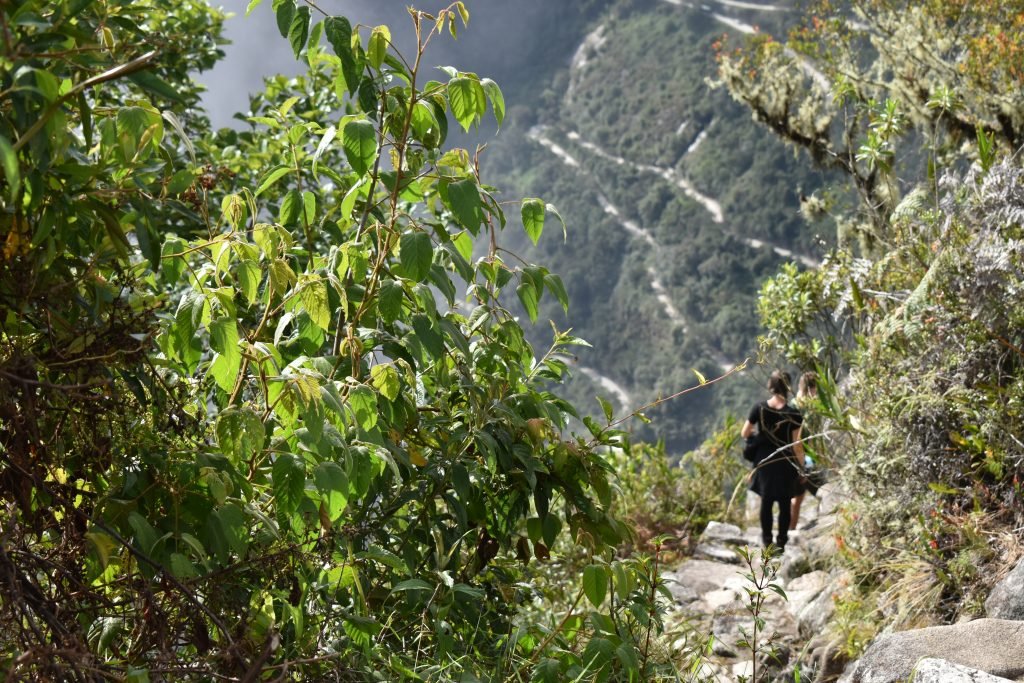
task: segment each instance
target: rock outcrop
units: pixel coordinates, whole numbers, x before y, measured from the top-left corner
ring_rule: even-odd
[[[826,485],[818,499],[806,498],[800,528],[792,533],[774,582],[786,592],[786,599],[769,591],[760,615],[768,624],[759,638],[773,637],[775,656],[758,655],[757,683],[794,681],[794,666],[800,666],[800,680],[819,682],[838,680],[842,683],[986,683],[1024,680],[1024,560],[994,589],[986,603],[988,618],[949,625],[881,634],[856,661],[848,664],[841,639],[827,628],[836,611],[836,600],[852,577],[830,563],[836,547],[832,529],[841,494]],[[756,666],[747,641],[754,621],[748,610],[750,581],[742,575],[750,572],[737,549],[747,547],[755,558],[760,555],[760,529],[712,522],[703,533],[693,557],[663,575],[680,611],[700,631],[713,637],[712,653],[700,675],[719,680],[736,680],[741,676],[749,677]]]
[[[885,634],[876,639],[855,664],[840,680],[844,683],[895,683],[909,679],[919,660],[939,656],[951,663],[975,669],[996,676],[1013,679],[1024,676],[1024,622],[998,619],[980,619],[973,621],[945,626],[931,627]]]
[[[942,659],[932,658],[925,658],[918,662],[911,683],[1011,683],[1009,679],[991,675],[981,671],[958,665]]]
[[[987,617],[1012,620],[1024,620],[1024,558],[1015,567],[992,591],[985,603]]]

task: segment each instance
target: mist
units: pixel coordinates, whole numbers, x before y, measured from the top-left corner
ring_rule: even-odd
[[[574,11],[570,3],[553,3],[540,0],[465,0],[471,16],[468,28],[459,27],[457,40],[447,33],[432,40],[425,57],[425,64],[432,67],[447,65],[493,78],[500,84],[528,68],[531,61],[539,58],[550,59],[552,54],[567,61],[573,46],[550,45],[553,21],[556,27],[559,16]],[[246,0],[233,0],[224,7],[235,14],[225,23],[225,38],[232,42],[224,47],[225,57],[213,70],[198,75],[196,79],[207,87],[203,101],[214,127],[237,125],[233,113],[247,111],[249,95],[262,89],[263,78],[277,74],[294,75],[304,72],[304,62],[295,58],[287,41],[279,34],[270,0],[266,0],[246,18],[245,14]],[[347,17],[353,25],[372,26],[387,24],[391,30],[393,41],[404,54],[411,53],[416,43],[406,0],[324,0],[317,5],[328,13]],[[417,5],[418,9],[433,12],[448,5],[442,2],[424,2]]]

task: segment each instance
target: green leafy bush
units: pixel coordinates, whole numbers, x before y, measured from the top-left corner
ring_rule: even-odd
[[[545,554],[557,539],[570,539],[594,557],[582,583],[595,610],[602,605],[597,586],[611,581],[632,616],[608,632],[598,611],[572,665],[604,681],[620,670],[645,671],[646,655],[637,660],[639,636],[656,628],[657,573],[638,559],[630,570],[608,559],[628,528],[612,514],[612,468],[603,452],[623,443],[623,432],[589,421],[585,437],[562,433],[575,408],[550,390],[565,378],[575,337],[556,329],[547,351],[537,354],[505,303],[513,296],[532,320],[546,299],[569,305],[562,281],[546,268],[513,258],[498,246],[508,203],[482,182],[476,157],[445,145],[450,118],[464,130],[506,113],[502,91],[489,79],[448,67],[439,81],[422,78],[426,43],[465,25],[469,15],[460,1],[435,14],[409,10],[417,42],[413,55],[394,52],[388,27],[353,27],[343,16],[322,16],[314,4],[277,0],[268,9],[309,73],[293,79],[273,78],[252,102],[246,130],[210,133],[191,109],[197,97],[187,71],[212,64],[222,15],[199,3],[62,0],[6,4],[3,87],[9,98],[0,110],[2,269],[0,273],[0,405],[2,518],[0,667],[11,677],[71,680],[291,676],[347,680],[529,677],[555,641],[515,637],[517,562]],[[526,234],[535,242],[557,214],[543,200],[519,203]]]

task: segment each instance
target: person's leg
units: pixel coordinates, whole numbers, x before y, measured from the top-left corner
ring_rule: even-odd
[[[791,516],[790,523],[788,527],[789,530],[795,530],[797,526],[802,502],[804,498],[805,493],[801,493],[792,499],[791,508]]]
[[[760,513],[760,519],[763,545],[766,546],[772,543],[772,525],[773,519],[772,508],[774,500],[767,496],[761,496]]]
[[[778,500],[779,508],[779,528],[776,544],[780,549],[784,549],[788,539],[788,530],[790,529],[791,505],[791,498],[781,498]]]

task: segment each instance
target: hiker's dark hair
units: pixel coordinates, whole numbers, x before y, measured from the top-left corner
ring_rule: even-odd
[[[776,370],[771,375],[768,381],[767,388],[774,394],[779,394],[787,398],[791,390],[791,375],[787,372]]]

